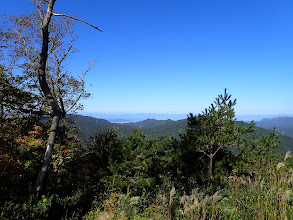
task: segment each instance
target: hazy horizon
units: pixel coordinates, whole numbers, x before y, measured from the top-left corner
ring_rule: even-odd
[[[140,121],[148,119],[165,120],[171,119],[172,120],[179,120],[186,119],[189,113],[185,114],[181,114],[159,113],[122,113],[114,112],[110,113],[86,112],[79,112],[78,115],[88,116],[98,118],[105,119],[111,121],[119,119],[119,120],[136,121]],[[265,118],[286,117],[293,117],[293,114],[244,114],[240,115],[235,116],[237,120],[244,121],[259,121]],[[197,114],[199,113],[195,113],[193,114]]]
[[[56,12],[75,16],[100,28],[104,32],[99,32],[85,24],[77,21],[73,34],[80,37],[75,45],[80,52],[76,53],[65,64],[64,71],[68,70],[74,76],[79,76],[87,69],[88,63],[94,60],[98,61],[90,72],[85,76],[85,90],[94,96],[82,101],[85,105],[85,112],[158,112],[165,113],[200,112],[209,106],[219,94],[223,94],[225,87],[232,97],[237,99],[235,110],[238,115],[246,115],[247,113],[272,115],[276,115],[282,112],[293,112],[293,61],[292,49],[293,45],[293,15],[292,11],[293,1],[287,0],[272,1],[260,0],[256,1],[252,0],[240,1],[231,0],[191,1],[147,0],[135,1],[131,0],[119,1],[115,0],[99,1],[90,0],[83,2],[76,0],[56,1],[55,8]],[[29,13],[33,8],[29,0],[12,0],[2,2],[0,13],[15,15],[22,13]]]

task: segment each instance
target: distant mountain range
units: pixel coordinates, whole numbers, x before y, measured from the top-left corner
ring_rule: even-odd
[[[84,112],[82,113],[95,118],[101,118],[105,119],[109,121],[113,121],[117,122],[124,121],[129,121],[133,122],[142,121],[148,118],[151,118],[159,120],[165,120],[169,119],[176,120],[186,119],[188,113],[184,114],[177,114],[157,113],[98,113]]]
[[[133,122],[142,121],[148,118],[156,119],[157,120],[165,120],[169,119],[174,120],[179,120],[186,119],[189,112],[179,114],[157,113],[105,113],[85,112],[81,112],[82,115],[89,116],[96,118],[100,118],[105,119],[111,122],[118,122],[131,121]],[[293,117],[293,114],[267,114],[263,115],[257,114],[251,115],[253,114],[248,114],[246,115],[236,115],[237,120],[240,121],[249,122],[253,120],[255,121],[259,121],[265,118],[287,117]]]
[[[293,137],[293,117],[277,117],[275,118],[270,118],[272,119],[267,118],[263,119],[260,121],[256,122],[256,126],[259,127],[266,129],[271,129],[275,128],[277,132],[281,134],[282,135],[286,135],[292,137]]]
[[[180,130],[186,128],[186,119],[182,120],[175,121],[171,120],[163,120],[147,119],[142,121],[134,122],[127,122],[124,120],[119,120],[119,123],[112,123],[104,119],[100,119],[88,116],[74,115],[70,115],[70,117],[75,123],[74,125],[81,128],[81,132],[77,136],[81,138],[87,142],[92,137],[99,132],[107,129],[111,126],[117,127],[120,133],[125,136],[129,135],[137,128],[141,128],[145,135],[152,136],[161,137],[170,135],[173,136],[178,136]],[[122,121],[125,123],[120,122]]]
[[[132,133],[135,128],[141,128],[145,135],[150,136],[162,137],[170,135],[178,138],[180,131],[186,127],[187,123],[186,119],[176,121],[170,120],[163,120],[147,119],[142,121],[134,122],[127,122],[127,120],[122,119],[116,120],[121,123],[112,123],[104,119],[100,119],[88,116],[74,115],[69,116],[75,121],[75,125],[81,128],[81,132],[76,135],[87,142],[99,132],[107,129],[111,126],[117,127],[119,131],[122,135],[126,136]],[[264,119],[260,121],[256,122],[257,130],[252,136],[256,137],[262,135],[268,135],[273,128],[276,127],[276,130],[280,135],[281,142],[279,146],[279,151],[285,152],[289,150],[293,151],[293,117],[278,117],[276,118],[268,119]]]

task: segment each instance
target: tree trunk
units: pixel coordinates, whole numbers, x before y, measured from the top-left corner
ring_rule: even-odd
[[[212,145],[210,149],[209,162],[209,176],[210,182],[212,182],[214,178],[213,175],[213,155],[214,157],[213,152],[213,147]]]
[[[51,19],[53,11],[54,4],[56,0],[49,0],[46,14],[41,27],[43,40],[42,46],[42,50],[40,56],[40,61],[38,73],[39,82],[40,86],[48,104],[52,108],[53,115],[51,127],[48,139],[48,142],[43,164],[38,176],[35,187],[35,190],[38,191],[41,189],[43,181],[49,165],[52,155],[56,134],[61,116],[61,111],[58,103],[52,95],[46,80],[46,66],[48,55],[49,33],[49,26]]]
[[[48,140],[48,142],[44,158],[44,161],[41,169],[38,176],[35,187],[35,190],[38,191],[41,189],[44,178],[46,173],[48,169],[49,164],[52,156],[53,146],[54,148],[54,143],[58,126],[60,119],[60,115],[57,115],[53,117],[49,135]]]

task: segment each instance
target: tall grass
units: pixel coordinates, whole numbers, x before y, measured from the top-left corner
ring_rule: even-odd
[[[112,192],[109,198],[96,207],[86,215],[83,219],[141,219],[178,219],[216,219],[218,212],[217,202],[222,199],[218,192],[210,196],[200,192],[196,189],[192,191],[191,195],[184,195],[179,197],[175,197],[176,191],[173,187],[169,194],[158,194],[154,202],[150,204],[147,208],[140,213],[138,213],[134,205],[137,204],[140,198],[136,197],[128,197],[128,195],[116,193]]]
[[[280,162],[274,167],[272,166],[264,172],[259,172],[257,176],[251,177],[247,176],[237,177],[236,175],[230,176],[228,181],[229,185],[228,191],[230,195],[227,199],[226,203],[235,207],[236,216],[242,219],[293,219],[292,189],[293,177],[293,169],[286,166],[286,162],[289,157],[291,157],[289,153],[286,153],[284,160]]]
[[[293,176],[293,169],[289,167],[291,160],[287,160],[292,157],[288,152],[282,161],[276,164],[266,164],[267,170],[260,172],[256,172],[248,176],[237,176],[235,173],[225,179],[226,187],[215,193],[204,193],[198,188],[194,189],[189,195],[185,193],[180,195],[174,187],[167,193],[157,193],[156,198],[148,201],[147,206],[143,209],[139,209],[138,204],[142,197],[135,196],[130,193],[124,194],[113,191],[109,191],[108,198],[99,203],[95,203],[95,209],[86,214],[83,219],[134,219],[138,220],[147,219],[194,219],[198,220],[217,219],[233,219],[242,220],[265,219],[271,220],[288,219],[293,219],[293,196],[292,192]]]

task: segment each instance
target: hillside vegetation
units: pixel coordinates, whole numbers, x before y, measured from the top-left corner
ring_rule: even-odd
[[[111,127],[116,127],[119,133],[125,137],[131,134],[136,128],[140,128],[146,136],[161,137],[171,136],[177,139],[180,138],[179,134],[183,132],[187,125],[187,119],[175,121],[171,120],[163,120],[147,119],[143,121],[138,122],[118,124],[119,123],[112,123],[106,120],[102,119],[98,119],[93,117],[78,115],[70,115],[70,118],[75,122],[68,125],[74,125],[80,128],[79,132],[75,134],[83,140],[87,142],[91,140],[96,134],[100,132],[105,131]],[[278,146],[278,152],[282,152],[293,151],[293,138],[286,135],[280,134],[279,136],[280,142]],[[261,127],[259,122],[257,122],[254,128],[254,131],[248,136],[251,138],[257,138],[261,136],[266,136],[270,134],[270,130],[267,129],[271,129],[275,127],[269,127],[266,129],[262,128]],[[285,130],[287,126],[283,127],[281,124],[277,130]],[[240,126],[241,122],[235,122]],[[293,126],[293,120],[292,122],[292,128]]]
[[[186,120],[174,121],[169,120],[159,121],[150,119],[132,124],[114,125],[105,120],[71,114],[72,121],[63,121],[63,126],[58,130],[51,163],[42,190],[37,194],[33,187],[38,174],[46,144],[51,120],[37,103],[38,97],[13,85],[14,79],[2,70],[1,76],[2,102],[1,126],[0,159],[0,219],[289,219],[293,218],[292,192],[293,160],[290,153],[277,153],[277,149],[284,151],[292,146],[291,138],[278,135],[275,131],[260,129],[256,131],[253,123],[248,124],[235,121],[234,107],[236,103],[226,91],[217,97],[214,103],[198,115],[190,114]],[[278,141],[281,137],[286,148],[282,148]],[[79,138],[74,135],[79,129],[81,127]],[[31,105],[23,105],[24,101]]]
[[[278,133],[288,136],[293,137],[293,118],[291,117],[277,117],[270,119],[266,118],[261,120],[261,121],[256,122],[256,126],[259,127],[266,129],[273,129],[275,128]]]
[[[60,128],[56,133],[56,140],[52,157],[42,190],[37,193],[33,187],[40,168],[47,142],[47,137],[52,119],[38,102],[41,98],[17,86],[16,79],[6,73],[4,69],[0,69],[2,98],[0,118],[1,122],[0,131],[0,215],[1,219],[211,219],[293,219],[292,191],[293,161],[290,153],[277,153],[292,148],[292,138],[278,135],[275,131],[261,129],[255,130],[254,124],[236,122],[234,108],[236,103],[226,91],[215,99],[215,102],[198,115],[190,114],[186,120],[174,121],[170,120],[160,121],[148,119],[137,123],[112,126],[109,121],[71,114],[71,120],[63,120]],[[74,136],[79,129],[81,127],[80,137]],[[283,149],[279,138],[283,138]]]

